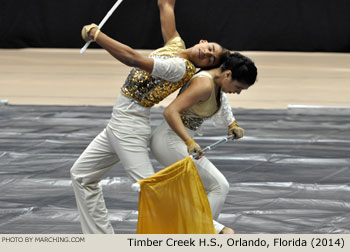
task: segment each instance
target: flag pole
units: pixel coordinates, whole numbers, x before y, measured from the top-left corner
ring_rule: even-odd
[[[235,137],[234,133],[233,135],[227,136],[206,147],[203,149],[202,150],[203,152],[212,150],[213,149],[219,145],[228,141],[229,140],[233,139]],[[132,190],[136,192],[140,192],[140,184],[139,184],[136,182],[131,185]],[[199,154],[200,153],[196,153],[192,155],[192,158],[196,158]]]
[[[121,3],[124,0],[118,0],[112,7],[105,16],[98,26],[99,29],[101,29],[105,23],[110,17],[117,8]],[[83,54],[86,50],[92,41],[90,40],[91,41],[87,41],[85,45],[81,48],[80,53],[81,54]]]

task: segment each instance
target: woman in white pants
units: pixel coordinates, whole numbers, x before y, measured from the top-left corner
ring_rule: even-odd
[[[222,118],[228,127],[228,135],[234,134],[236,139],[241,138],[245,131],[238,125],[232,114],[232,111],[223,93],[235,93],[240,94],[241,91],[249,88],[256,80],[257,70],[253,62],[248,58],[238,53],[234,53],[229,55],[227,59],[221,67],[216,68],[206,71],[202,71],[193,76],[191,80],[180,91],[180,93],[174,101],[165,109],[164,113],[165,121],[153,132],[151,140],[151,150],[157,160],[164,166],[168,166],[188,156],[197,152],[200,154],[198,160],[195,161],[196,166],[207,194],[214,220],[217,219],[222,208],[229,189],[229,184],[223,175],[208,159],[204,157],[200,147],[193,139],[195,133],[204,120],[211,117],[221,109]],[[214,222],[216,230],[221,230],[221,233],[233,233],[233,230],[218,223]]]
[[[203,41],[190,48],[186,49],[183,41],[176,30],[174,10],[175,0],[158,0],[163,38],[166,43],[165,46],[151,53],[149,57],[143,55],[124,44],[112,39],[98,29],[95,24],[85,26],[82,30],[82,36],[85,41],[94,40],[118,60],[127,65],[134,67],[128,76],[113,109],[112,117],[107,126],[89,145],[74,164],[71,170],[72,183],[75,195],[83,233],[115,233],[109,220],[102,192],[102,188],[99,182],[107,171],[120,161],[122,162],[127,175],[134,181],[151,176],[154,172],[148,154],[147,148],[151,136],[150,117],[150,108],[186,83],[194,75],[196,67],[211,67],[219,65],[226,51],[219,44]]]

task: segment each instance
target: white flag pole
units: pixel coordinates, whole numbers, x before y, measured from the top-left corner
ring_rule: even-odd
[[[236,136],[233,134],[229,136],[227,136],[210,145],[205,147],[202,151],[204,152],[207,151],[211,151],[209,150],[213,149],[219,145],[219,144],[227,142],[229,140],[231,140]],[[140,192],[141,191],[140,184],[136,183],[133,183],[131,186],[132,190],[136,192]],[[196,158],[199,154],[200,153],[196,153],[190,156],[193,158]]]
[[[116,9],[121,3],[124,0],[118,0],[108,12],[98,26],[99,29],[101,29],[105,23],[113,13]],[[81,54],[83,54],[86,50],[90,44],[91,43],[91,39],[90,41],[86,42],[86,44],[81,48],[80,53]]]

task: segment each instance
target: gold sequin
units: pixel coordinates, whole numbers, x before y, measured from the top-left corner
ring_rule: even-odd
[[[136,68],[132,69],[125,82],[121,90],[124,95],[135,100],[140,104],[146,107],[151,107],[161,101],[169,95],[184,85],[188,81],[189,81],[194,74],[196,69],[194,65],[186,59],[186,72],[184,76],[180,81],[176,82],[171,82],[163,80],[159,78],[154,77],[150,74],[140,69]],[[166,58],[170,58],[170,56]]]
[[[181,115],[181,118],[183,123],[185,127],[191,130],[196,131],[200,126],[203,123],[204,119],[202,118],[193,117],[189,116],[185,116]]]
[[[204,116],[200,116],[194,113],[189,110],[186,110],[182,112],[181,111],[180,116],[185,127],[191,130],[196,131],[201,125],[204,121],[211,117],[211,116],[206,117]]]
[[[136,68],[132,69],[123,86],[121,90],[122,94],[136,101],[140,104],[146,107],[151,107],[159,102],[189,81],[194,74],[196,70],[195,66],[191,62],[186,59],[186,72],[184,76],[180,81],[176,82],[169,82],[152,76],[148,73],[140,69]],[[185,45],[181,37],[177,36],[169,40],[164,47],[160,48],[156,50],[149,55],[152,57],[160,57],[165,59],[167,58],[176,57],[176,54],[181,50],[185,49]]]

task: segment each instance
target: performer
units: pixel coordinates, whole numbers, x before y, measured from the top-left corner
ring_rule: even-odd
[[[128,176],[135,181],[151,176],[154,172],[148,155],[147,146],[151,137],[150,116],[150,108],[186,83],[194,75],[196,67],[212,67],[220,64],[227,51],[216,43],[210,43],[203,41],[187,50],[183,41],[176,30],[174,10],[175,0],[158,0],[160,14],[162,34],[165,42],[165,46],[151,53],[149,57],[145,57],[128,46],[112,39],[99,30],[95,24],[84,26],[82,30],[82,36],[85,41],[92,39],[118,60],[127,65],[134,67],[129,74],[113,109],[112,116],[106,128],[91,142],[71,168],[72,185],[74,190],[81,222],[83,233],[114,233],[105,204],[101,187],[99,183],[106,172],[121,160]]]
[[[165,120],[154,130],[151,140],[151,150],[157,160],[164,166],[168,166],[184,158],[197,152],[200,153],[199,160],[195,160],[196,166],[204,187],[207,193],[213,217],[216,221],[224,204],[225,199],[229,190],[229,183],[223,175],[204,155],[199,145],[193,140],[193,136],[204,120],[208,119],[215,114],[216,120],[221,117],[224,124],[228,125],[228,135],[234,134],[236,139],[243,137],[244,131],[237,123],[234,117],[230,106],[224,93],[235,93],[240,94],[242,90],[246,90],[256,82],[257,70],[254,63],[248,58],[238,53],[234,53],[229,55],[227,59],[220,67],[205,71],[201,71],[192,77],[191,81],[184,86],[177,97],[164,111]],[[213,222],[218,233],[235,233],[232,229],[224,226],[216,222]]]

